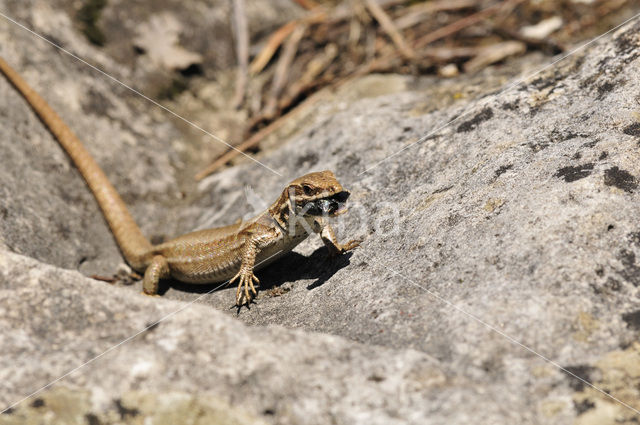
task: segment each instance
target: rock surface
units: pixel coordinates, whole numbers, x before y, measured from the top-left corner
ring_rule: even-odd
[[[331,261],[317,239],[310,238],[291,255],[258,274],[264,285],[255,305],[238,313],[231,308],[234,290],[170,284],[163,299],[138,296],[139,286],[119,287],[89,279],[76,272],[111,274],[122,260],[90,194],[58,145],[7,82],[0,79],[2,161],[0,195],[0,401],[8,406],[105,351],[111,350],[0,416],[0,424],[26,423],[49,414],[61,423],[137,423],[148,417],[161,424],[155,405],[164,405],[163,414],[227,423],[477,423],[634,423],[640,404],[640,223],[640,22],[635,22],[516,86],[488,74],[431,87],[405,78],[391,82],[405,92],[357,100],[385,78],[374,77],[322,104],[299,135],[258,158],[282,177],[250,162],[225,170],[185,192],[183,180],[193,172],[178,153],[186,143],[181,127],[120,87],[9,23],[0,25],[0,52],[54,107],[84,141],[129,203],[147,235],[158,240],[192,229],[232,222],[248,210],[244,187],[269,203],[287,181],[311,170],[332,169],[352,192],[351,212],[339,221],[340,239],[362,237],[363,245],[351,254]],[[31,24],[114,76],[128,73],[77,36],[62,12],[57,27],[31,16]],[[569,374],[581,377],[630,406],[614,401]]]

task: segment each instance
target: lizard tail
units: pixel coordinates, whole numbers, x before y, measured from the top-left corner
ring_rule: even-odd
[[[12,68],[0,57],[0,70],[14,87],[21,93],[31,107],[69,155],[89,186],[96,199],[125,259],[135,270],[143,271],[149,261],[152,245],[144,236],[128,210],[124,202],[99,166],[91,156],[82,143],[42,97],[29,86],[16,71]]]

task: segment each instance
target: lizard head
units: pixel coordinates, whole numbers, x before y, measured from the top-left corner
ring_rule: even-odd
[[[337,180],[333,172],[328,171],[315,172],[307,174],[292,181],[285,189],[280,199],[285,202],[291,212],[296,215],[309,216],[328,216],[332,217],[345,213],[347,210],[345,206],[346,201],[350,194],[347,190],[345,190]]]

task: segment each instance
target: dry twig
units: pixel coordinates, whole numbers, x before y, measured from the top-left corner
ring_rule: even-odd
[[[364,0],[365,5],[371,14],[376,20],[387,34],[399,50],[403,57],[410,60],[416,56],[414,51],[408,46],[403,37],[396,27],[393,22],[380,6],[373,0]]]
[[[311,10],[319,6],[315,1],[311,0],[293,0],[302,7],[307,10]]]
[[[540,20],[539,16],[548,12],[550,0],[542,2],[526,2],[522,0],[488,0],[482,3],[475,0],[357,0],[339,2],[334,6],[318,0],[293,0],[308,11],[307,15],[281,26],[270,36],[249,67],[250,76],[264,71],[282,46],[268,89],[259,91],[247,124],[248,129],[254,131],[261,125],[267,125],[237,147],[241,150],[251,149],[293,117],[317,100],[316,95],[307,97],[323,87],[339,87],[342,83],[375,71],[410,72],[434,72],[449,63],[468,72],[474,72],[504,58],[523,52],[527,48],[553,54],[563,50],[562,41],[578,30],[583,31],[594,25],[601,17],[625,4],[629,0],[600,0],[590,8],[594,11],[589,14],[583,13],[584,5],[572,6],[573,2],[554,8],[554,12],[568,22],[556,36],[539,40],[524,37],[518,30]],[[226,153],[206,170],[198,174],[199,179],[228,162],[238,154],[237,150]],[[238,62],[242,68],[241,43],[239,32],[237,38]],[[244,7],[244,0],[234,0],[234,14]],[[236,99],[243,99],[238,92],[245,83],[239,73]],[[478,11],[479,3],[490,7]],[[478,31],[464,31],[472,26]],[[236,16],[234,23],[241,28]],[[325,46],[323,53],[318,50]]]
[[[276,32],[274,32],[271,36],[264,47],[252,62],[250,66],[250,74],[255,75],[261,72],[271,59],[284,40],[289,36],[298,25],[298,21],[292,21],[280,27]]]
[[[268,102],[267,103],[262,114],[265,118],[270,119],[275,115],[278,103],[278,99],[284,86],[288,76],[290,67],[296,54],[299,43],[307,29],[306,24],[299,24],[294,30],[286,42],[282,53],[278,61],[274,75]]]
[[[245,98],[248,74],[249,44],[249,33],[244,0],[233,0],[233,18],[236,42],[236,52],[238,64],[235,93],[232,102],[234,109],[239,108]]]
[[[515,3],[519,3],[525,0],[507,0],[484,9],[476,13],[463,18],[443,27],[442,27],[419,38],[412,44],[415,49],[420,49],[433,42],[440,39],[454,34],[464,29],[481,21],[498,12],[505,6]]]
[[[203,170],[196,174],[195,179],[199,181],[211,174],[223,166],[242,152],[244,152],[257,146],[263,139],[282,127],[287,122],[292,118],[300,114],[305,111],[323,97],[319,92],[316,96],[312,96],[308,98],[294,109],[260,130],[244,142],[240,144],[233,150],[228,151]]]
[[[519,3],[525,0],[506,0],[502,2],[484,9],[478,12],[460,19],[450,24],[429,33],[419,38],[412,43],[412,47],[416,50],[423,50],[427,45],[445,37],[450,36],[496,13],[502,9],[515,3]],[[381,56],[367,64],[364,65],[354,74],[362,76],[372,72],[377,72],[386,71],[394,68],[397,64],[398,54],[394,51]]]
[[[304,92],[308,92],[311,88],[316,86],[322,82],[318,80],[319,75],[327,68],[336,57],[338,53],[338,47],[333,43],[326,46],[323,53],[312,58],[310,62],[307,65],[304,73],[300,79],[292,84],[290,86],[284,98],[280,100],[279,105],[280,110],[285,109]]]
[[[508,57],[524,53],[526,50],[526,46],[523,42],[512,40],[503,42],[497,43],[478,49],[477,55],[467,62],[465,63],[464,68],[465,72],[472,73],[484,68],[489,65],[502,60]]]
[[[253,61],[250,66],[250,74],[255,75],[262,71],[269,62],[284,40],[301,24],[305,24],[309,25],[313,23],[319,22],[326,18],[326,12],[320,8],[318,8],[302,19],[291,21],[281,27],[273,33],[262,50]]]
[[[431,15],[438,12],[447,11],[451,11],[473,7],[477,5],[477,0],[437,0],[424,3],[419,3],[409,6],[404,14],[395,20],[396,27],[400,30],[406,29],[421,23]]]

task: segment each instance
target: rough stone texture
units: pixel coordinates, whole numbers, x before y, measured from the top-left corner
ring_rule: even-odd
[[[110,176],[135,214],[159,215],[158,209],[146,203],[137,203],[141,198],[154,197],[160,202],[169,202],[179,196],[172,164],[181,162],[172,147],[178,134],[173,126],[143,111],[141,102],[130,101],[133,95],[125,89],[100,75],[83,64],[61,53],[46,43],[6,20],[0,22],[1,55],[41,94],[82,139],[105,170],[119,169],[128,171]],[[2,142],[3,162],[0,175],[3,184],[0,188],[0,209],[3,218],[0,222],[0,238],[5,245],[14,251],[66,267],[73,268],[96,261],[100,263],[117,261],[119,252],[114,250],[109,236],[98,230],[102,225],[99,210],[79,175],[62,150],[13,88],[3,79],[0,83],[3,124],[0,133]],[[122,78],[114,64],[104,55],[97,53],[72,30],[71,23],[63,12],[54,12],[41,1],[31,9],[13,8],[16,20],[29,13],[33,22],[45,21],[46,25],[34,29],[52,38],[81,57],[88,57],[90,61],[112,75]],[[108,266],[98,266],[97,271],[107,272]],[[51,26],[56,28],[55,36],[47,32]],[[154,234],[142,222],[147,234]],[[142,163],[149,168],[138,167]]]
[[[79,413],[103,415],[118,404],[140,411],[138,417],[147,411],[133,392],[141,393],[152,403],[160,404],[166,393],[176,392],[184,398],[190,393],[198,400],[224,403],[230,414],[235,411],[281,423],[326,424],[335,419],[340,423],[355,423],[366,419],[370,423],[402,423],[405,419],[418,424],[424,418],[423,403],[429,393],[445,383],[447,377],[427,355],[413,350],[400,351],[354,343],[335,336],[286,329],[280,326],[248,327],[218,311],[205,306],[132,295],[128,290],[98,285],[85,297],[86,289],[94,284],[78,273],[44,265],[26,257],[4,251],[0,255],[0,325],[3,330],[0,340],[3,351],[0,374],[3,385],[0,397],[6,405],[123,341],[127,342],[55,384],[73,400],[89,400]],[[27,401],[0,421],[11,421],[15,415],[29,415],[28,405],[47,403],[47,395]]]
[[[284,176],[279,177],[251,162],[208,178],[181,199],[181,179],[191,171],[174,152],[183,143],[179,127],[70,59],[57,54],[14,27],[0,23],[0,52],[45,96],[86,143],[124,195],[147,234],[158,239],[195,228],[232,222],[247,211],[244,187],[250,184],[253,194],[270,201],[290,179],[311,170],[332,169],[352,192],[351,212],[339,221],[340,238],[363,237],[363,245],[352,254],[330,261],[318,240],[311,238],[289,256],[258,274],[264,284],[256,305],[235,313],[232,289],[205,293],[215,288],[170,284],[163,299],[138,296],[139,287],[114,287],[56,267],[106,274],[115,270],[121,258],[83,183],[49,134],[5,81],[0,81],[1,150],[0,239],[7,249],[0,252],[0,400],[9,405],[171,312],[182,310],[0,417],[0,424],[53,414],[56,398],[69,397],[85,408],[73,410],[77,423],[87,423],[91,414],[103,423],[140,420],[153,414],[148,405],[167,403],[166,392],[207,412],[218,411],[273,423],[634,423],[639,415],[541,359],[540,354],[639,410],[640,202],[640,23],[636,22],[504,93],[489,70],[471,80],[457,80],[433,87],[394,79],[391,84],[407,91],[357,101],[373,78],[321,105],[301,134],[258,158]],[[70,26],[61,25],[56,34],[80,53],[100,57],[85,42],[74,40]],[[119,70],[104,56],[107,71]],[[185,403],[175,401],[177,413]]]

